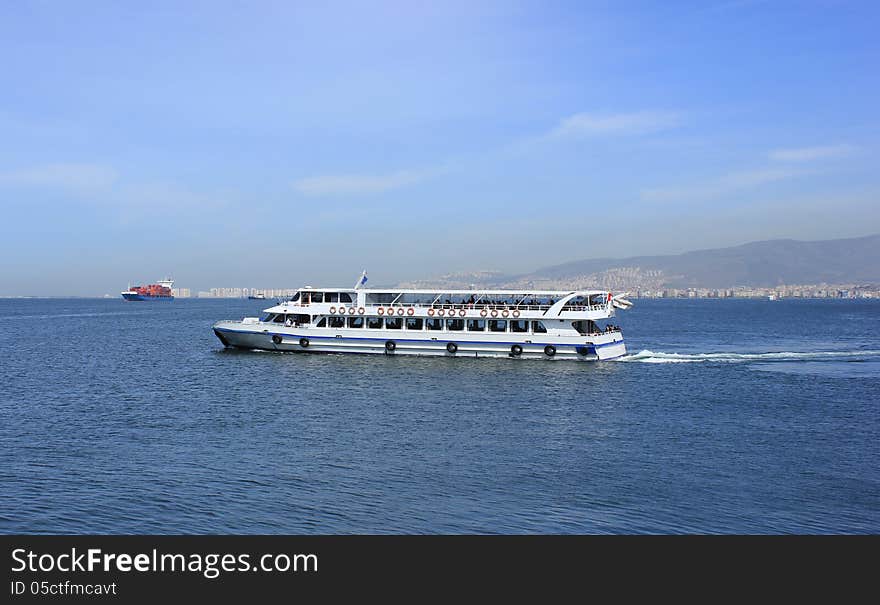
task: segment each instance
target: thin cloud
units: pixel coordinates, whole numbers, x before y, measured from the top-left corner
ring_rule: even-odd
[[[835,145],[782,149],[774,150],[768,153],[768,157],[773,161],[788,162],[806,162],[824,159],[829,159],[843,157],[849,155],[855,151],[855,146],[840,144],[842,145]]]
[[[680,125],[682,120],[680,114],[671,112],[643,111],[643,112],[611,114],[579,113],[563,119],[548,135],[553,138],[582,138],[607,135],[635,135],[648,134],[674,128]]]
[[[352,195],[380,193],[413,185],[427,179],[433,173],[412,171],[400,171],[385,175],[332,175],[312,177],[301,179],[294,183],[294,188],[299,192],[308,196]]]
[[[640,196],[642,200],[652,202],[671,202],[694,201],[714,199],[730,194],[767,184],[795,178],[808,173],[806,171],[789,169],[758,169],[727,174],[713,181],[692,186],[665,188],[656,188],[643,190]]]
[[[62,194],[67,202],[99,207],[112,208],[114,212],[130,217],[164,213],[172,209],[176,211],[197,210],[226,206],[236,195],[231,191],[198,191],[173,182],[133,182],[120,176],[112,167],[98,164],[72,164],[54,164],[4,172],[0,172],[0,188],[21,188],[40,189]]]
[[[117,178],[116,172],[110,167],[98,164],[52,164],[42,166],[0,173],[0,185],[16,187],[37,187],[59,189],[70,192],[79,193],[91,193],[106,190],[112,187]]]

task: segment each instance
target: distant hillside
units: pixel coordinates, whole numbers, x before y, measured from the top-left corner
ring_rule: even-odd
[[[544,268],[533,273],[535,277],[554,279],[570,276],[597,273],[618,267],[637,267],[643,270],[659,270],[665,275],[665,285],[672,287],[697,287],[718,288],[738,285],[758,287],[767,287],[784,284],[880,282],[880,234],[857,238],[817,241],[775,240],[755,242],[733,247],[689,252],[677,255],[635,257],[623,259],[599,259],[576,261]]]
[[[809,284],[880,283],[880,234],[865,237],[818,241],[776,240],[754,242],[734,247],[694,251],[676,255],[634,257],[621,259],[594,259],[574,261],[543,268],[529,274],[512,276],[490,273],[444,276],[431,283],[439,286],[464,285],[470,282],[480,286],[517,287],[557,287],[567,283],[570,287],[685,288],[771,287],[783,284]]]

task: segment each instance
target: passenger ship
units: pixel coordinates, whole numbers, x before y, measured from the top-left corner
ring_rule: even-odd
[[[613,359],[627,353],[620,328],[609,323],[616,309],[627,309],[633,304],[622,295],[615,296],[606,291],[450,290],[332,288],[306,287],[296,291],[290,300],[264,310],[264,316],[216,322],[213,326],[214,333],[225,347],[280,351],[469,357],[500,357],[589,361]]]

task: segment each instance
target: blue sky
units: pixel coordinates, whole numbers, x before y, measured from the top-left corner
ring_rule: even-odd
[[[880,5],[870,2],[722,0],[715,2],[387,2],[319,3],[201,2],[101,3],[15,2],[0,5],[0,254],[0,295],[100,295],[171,273],[181,287],[289,287],[310,283],[352,284],[365,267],[374,285],[464,270],[528,271],[544,265],[582,258],[668,253],[773,238],[823,239],[880,233],[878,153],[880,90]]]

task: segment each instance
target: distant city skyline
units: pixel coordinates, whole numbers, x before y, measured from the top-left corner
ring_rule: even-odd
[[[372,284],[390,284],[461,271],[494,270],[516,274],[575,259],[670,254],[776,238],[831,239],[880,233],[877,100],[880,96],[879,4],[868,2],[720,1],[716,2],[556,3],[189,3],[116,4],[8,3],[0,7],[0,47],[5,94],[0,97],[0,232],[0,295],[117,295],[128,283],[151,282],[168,275],[193,294],[226,284],[289,286],[353,283],[366,267]]]

